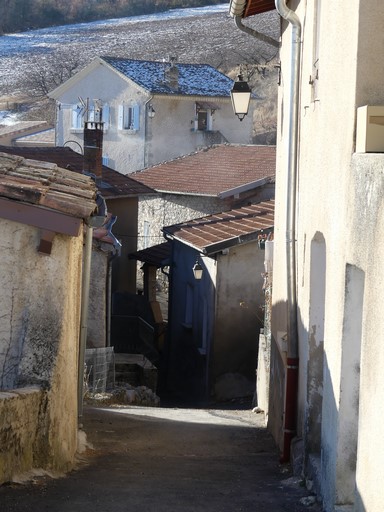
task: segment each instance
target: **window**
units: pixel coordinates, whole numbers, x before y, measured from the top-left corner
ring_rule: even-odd
[[[81,130],[83,127],[83,123],[84,109],[82,105],[81,104],[77,104],[72,106],[72,118],[71,129],[76,130]]]
[[[211,131],[212,129],[213,117],[211,111],[212,110],[201,110],[199,109],[196,114],[197,124],[196,129],[199,131]]]
[[[101,107],[101,103],[99,100],[95,100],[96,104],[95,103],[89,104],[87,108],[84,104],[77,104],[72,106],[72,117],[71,130],[82,130],[84,126],[84,121],[93,122],[100,122],[100,121],[104,123],[104,131],[108,129],[109,125],[109,120],[110,114],[109,105],[105,103]]]
[[[120,105],[118,115],[118,128],[121,130],[132,130],[136,131],[139,130],[139,119],[140,109],[139,105],[130,106],[128,105]]]

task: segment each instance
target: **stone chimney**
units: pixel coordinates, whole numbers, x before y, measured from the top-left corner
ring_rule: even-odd
[[[177,57],[173,56],[170,56],[168,60],[166,69],[165,70],[165,80],[168,85],[174,90],[178,90],[178,85],[179,71],[177,65]]]
[[[102,176],[102,156],[103,134],[103,122],[97,121],[85,121],[84,126],[84,171],[93,174],[101,180]]]

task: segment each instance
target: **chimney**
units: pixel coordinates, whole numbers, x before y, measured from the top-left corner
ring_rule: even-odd
[[[99,121],[85,121],[84,126],[84,171],[95,175],[97,180],[102,178],[102,156],[103,134],[103,122]],[[100,114],[100,120],[101,118],[101,112]]]
[[[170,56],[168,60],[167,66],[165,72],[165,77],[166,81],[172,89],[178,90],[178,78],[179,73],[177,65],[177,57],[173,56]]]

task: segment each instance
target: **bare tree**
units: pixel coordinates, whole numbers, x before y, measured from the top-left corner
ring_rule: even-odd
[[[60,55],[56,54],[49,57],[35,56],[29,63],[28,69],[26,69],[20,84],[20,86],[28,96],[40,99],[46,97],[48,93],[70,78],[78,70],[82,63],[81,58],[77,55]]]

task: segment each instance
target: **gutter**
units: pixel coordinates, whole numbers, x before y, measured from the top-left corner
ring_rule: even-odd
[[[106,204],[104,199],[98,192],[96,197],[97,211],[96,215],[92,216],[85,220],[86,226],[85,244],[84,251],[82,274],[81,306],[80,321],[79,353],[78,358],[78,417],[81,418],[83,414],[84,377],[84,371],[85,355],[88,326],[89,294],[90,286],[93,234],[93,228],[101,227],[105,221],[107,210]]]
[[[252,28],[247,26],[242,23],[242,17],[240,16],[235,16],[234,19],[236,26],[242,31],[258,39],[263,42],[272,46],[276,48],[280,48],[280,43],[274,39],[253,29]]]
[[[231,17],[233,17],[236,25],[240,30],[258,39],[263,42],[268,44],[276,48],[280,48],[280,43],[274,39],[251,28],[247,26],[242,23],[242,18],[244,14],[246,6],[248,0],[231,0],[229,8],[229,13]]]
[[[288,314],[287,323],[287,361],[283,435],[283,450],[281,458],[282,463],[290,460],[290,441],[296,434],[297,399],[298,389],[298,338],[297,315],[296,264],[296,216],[297,200],[296,195],[298,167],[297,157],[298,153],[298,121],[299,87],[301,52],[301,23],[296,13],[288,8],[285,0],[275,0],[276,8],[281,17],[288,21],[292,26],[291,58],[290,68],[291,72],[289,95],[289,123],[288,146],[287,191],[286,223],[287,299]]]

